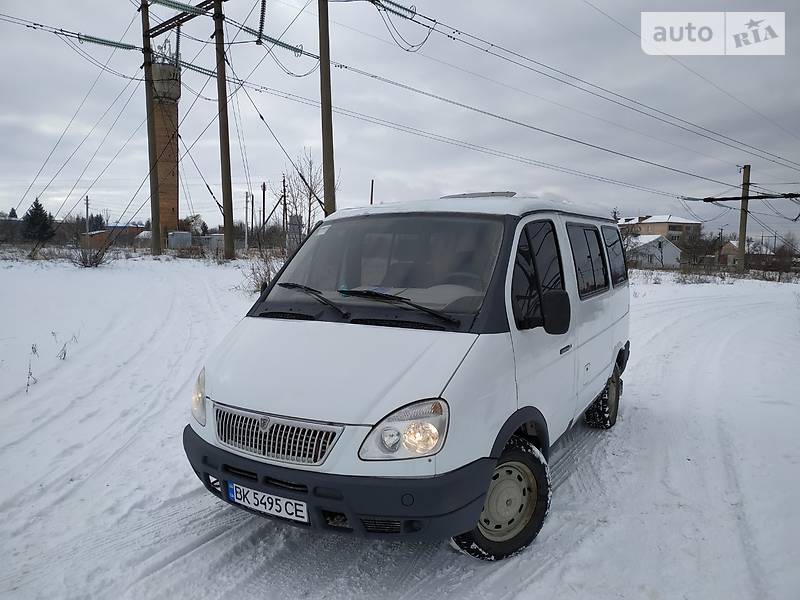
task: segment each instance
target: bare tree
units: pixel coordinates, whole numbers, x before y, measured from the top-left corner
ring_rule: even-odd
[[[322,165],[315,160],[312,151],[308,148],[304,148],[303,153],[294,160],[297,170],[293,169],[286,175],[287,210],[289,215],[295,215],[300,219],[302,232],[304,236],[309,234],[313,225],[322,216],[322,208],[319,201],[324,202],[324,191]]]
[[[794,260],[798,255],[798,243],[793,233],[787,232],[782,236],[783,240],[782,244],[775,250],[775,265],[779,273],[784,272],[790,272],[793,268],[794,264]]]

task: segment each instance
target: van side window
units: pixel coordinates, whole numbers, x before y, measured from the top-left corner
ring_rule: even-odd
[[[555,231],[551,221],[538,221],[527,224],[521,232],[513,269],[511,294],[513,315],[518,329],[528,329],[543,325],[544,316],[542,312],[541,294],[547,291],[564,289],[562,272]]]
[[[581,299],[608,289],[609,285],[606,262],[601,246],[599,231],[594,226],[569,223],[567,228],[576,271],[579,295]]]
[[[611,277],[612,282],[615,287],[624,282],[628,279],[624,250],[619,232],[615,227],[603,226],[602,229],[603,236],[606,247],[610,265]]]

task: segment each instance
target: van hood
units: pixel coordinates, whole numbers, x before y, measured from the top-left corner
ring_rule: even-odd
[[[422,330],[318,321],[297,321],[252,317],[245,317],[227,336],[206,363],[206,393],[213,401],[241,408],[288,417],[347,424],[374,425],[389,413],[413,401],[439,396],[477,338],[477,334]]]

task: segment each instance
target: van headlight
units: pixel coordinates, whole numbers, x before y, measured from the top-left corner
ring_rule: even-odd
[[[391,414],[378,423],[366,437],[359,450],[359,457],[364,460],[391,460],[424,457],[436,454],[443,447],[448,427],[449,410],[447,403],[441,399],[432,399],[413,403]]]
[[[192,396],[191,411],[193,416],[201,426],[205,426],[206,422],[205,393],[205,370],[203,367],[198,376],[194,388]]]

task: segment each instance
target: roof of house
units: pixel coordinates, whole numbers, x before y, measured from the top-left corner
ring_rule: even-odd
[[[630,236],[626,242],[630,250],[637,250],[641,248],[655,243],[659,241],[663,244],[668,244],[677,248],[679,248],[664,236],[656,234],[650,234],[646,235]]]
[[[755,240],[747,240],[746,245],[746,251],[748,254],[761,255],[773,255],[773,252],[767,245]],[[726,244],[726,246],[730,245],[730,250],[738,252],[739,247],[738,240],[729,240]]]
[[[642,221],[644,223],[666,223],[689,224],[699,224],[702,222],[698,221],[684,218],[673,215],[668,214],[666,215],[659,215],[651,216]]]
[[[701,221],[692,220],[669,214],[664,215],[659,215],[636,217],[627,217],[623,218],[618,221],[618,225],[629,225],[641,223],[646,223],[650,224],[663,223],[688,224],[701,224]]]
[[[564,212],[583,215],[604,220],[611,221],[607,212],[583,205],[574,204],[568,201],[556,201],[524,196],[492,195],[485,194],[466,197],[447,197],[436,199],[390,202],[373,205],[339,209],[327,219],[333,219],[370,214],[379,214],[425,212],[463,213],[477,214],[512,215],[520,216],[535,211],[545,211]]]

